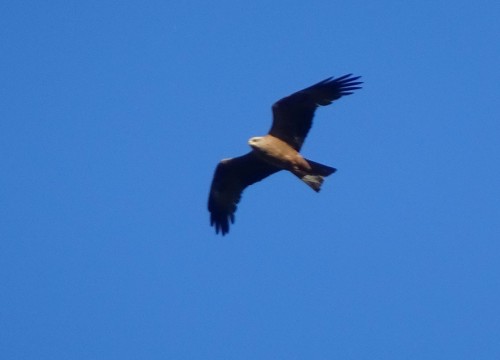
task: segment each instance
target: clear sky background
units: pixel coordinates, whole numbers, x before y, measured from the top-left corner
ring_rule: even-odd
[[[0,3],[0,358],[10,359],[500,359],[500,141],[500,1],[209,1],[18,1]],[[302,151],[309,158],[338,168],[318,195],[290,174],[280,173],[246,190],[229,236],[216,236],[205,207],[212,175],[218,160],[248,152],[247,139],[269,131],[272,102],[332,75],[351,73],[364,76],[364,89],[316,112],[315,123]]]

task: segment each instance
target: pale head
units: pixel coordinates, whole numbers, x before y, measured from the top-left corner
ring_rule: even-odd
[[[248,144],[253,148],[258,148],[261,141],[262,141],[263,137],[253,137],[249,139]]]

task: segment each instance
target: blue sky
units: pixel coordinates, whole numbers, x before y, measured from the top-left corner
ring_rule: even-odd
[[[500,145],[500,41],[500,4],[496,1],[318,1],[272,2],[259,0],[248,2],[218,1],[13,1],[0,4],[0,84],[0,356],[5,359],[500,359]],[[289,174],[280,173],[246,190],[230,234],[222,239],[210,228],[206,203],[212,175],[218,160],[248,152],[247,139],[269,130],[272,102],[325,78],[350,73],[363,76],[364,89],[316,112],[315,123],[302,151],[304,156],[337,168],[318,195]]]

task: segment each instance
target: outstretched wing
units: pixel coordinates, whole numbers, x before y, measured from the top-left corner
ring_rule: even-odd
[[[218,165],[215,171],[210,191],[208,202],[208,209],[210,213],[210,218],[211,226],[215,227],[216,233],[222,232],[222,236],[229,232],[229,222],[234,223],[234,214],[243,191],[246,187],[255,183],[280,170],[258,158],[252,151],[245,155],[234,158],[222,160]]]
[[[331,77],[307,88],[299,91],[276,102],[272,107],[273,113],[273,123],[271,128],[269,134],[278,138],[286,142],[291,146],[298,151],[301,147],[311,127],[314,114],[317,107],[328,105],[343,96],[352,94],[354,90],[360,89],[361,81],[357,81],[361,76],[353,77],[351,73],[335,79]]]

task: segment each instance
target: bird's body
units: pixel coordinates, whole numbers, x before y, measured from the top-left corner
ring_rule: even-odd
[[[222,160],[217,167],[213,179],[208,202],[208,208],[211,215],[211,225],[215,227],[217,234],[220,230],[224,236],[229,230],[229,222],[234,223],[234,214],[242,192],[246,187],[267,177],[274,173],[282,170],[289,171],[303,181],[315,191],[319,191],[325,177],[334,173],[337,169],[305,159],[299,152],[311,126],[315,110],[319,106],[329,105],[333,101],[345,95],[351,95],[352,91],[360,88],[359,77],[353,77],[349,74],[336,79],[330,78],[293,94],[280,100],[273,105],[273,124],[268,134],[264,136],[251,138],[248,143],[252,149],[248,154],[239,157]]]
[[[305,159],[301,154],[288,144],[278,138],[271,135],[267,135],[262,137],[254,137],[249,140],[249,145],[252,147],[255,154],[264,161],[281,170],[287,170],[302,180],[314,190],[318,193],[324,177],[329,175],[336,171],[336,169]]]
[[[305,170],[309,167],[308,164],[300,154],[299,152],[294,149],[285,142],[271,135],[267,135],[260,137],[254,137],[249,140],[249,144],[252,148],[257,156],[263,160],[281,169],[286,170],[298,169],[301,168]]]

